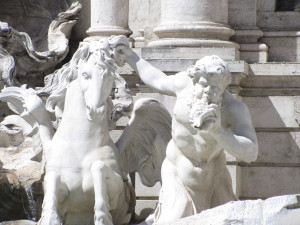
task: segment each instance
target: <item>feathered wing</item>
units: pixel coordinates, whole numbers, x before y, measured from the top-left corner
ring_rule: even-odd
[[[24,135],[29,136],[33,136],[36,140],[41,135],[37,135],[39,131],[39,123],[43,122],[45,125],[52,123],[44,123],[48,121],[51,121],[49,117],[48,113],[45,108],[43,101],[37,96],[35,90],[31,89],[27,89],[24,87],[9,87],[1,90],[0,96],[0,100],[7,103],[10,109],[18,115],[9,116],[5,118],[2,124],[7,125],[14,125],[22,128]],[[49,132],[45,132],[50,135],[44,137],[45,142],[52,138],[53,130],[52,126],[48,125],[43,127],[44,130],[49,130]],[[36,145],[36,151],[38,155],[41,150],[41,144]],[[39,139],[38,143],[41,141]]]
[[[161,181],[161,166],[166,154],[166,147],[171,138],[171,116],[165,107],[156,100],[148,98],[144,98],[138,100],[135,104],[133,110],[132,115],[124,131],[116,144],[120,151],[123,169],[129,173],[134,172],[138,172],[144,185],[149,186],[153,186],[156,182]]]
[[[19,115],[20,115],[21,118],[27,122],[26,133],[27,134],[31,133],[30,128],[27,126],[31,126],[33,130],[36,122],[33,117],[30,116],[26,107],[26,98],[27,100],[29,95],[32,95],[36,92],[32,89],[26,89],[22,87],[21,88],[17,87],[9,87],[2,89],[2,90],[0,94],[0,100],[4,102],[7,102],[8,107],[15,113]],[[16,125],[18,124],[17,122]]]

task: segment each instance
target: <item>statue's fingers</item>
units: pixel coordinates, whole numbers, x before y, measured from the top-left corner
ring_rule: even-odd
[[[121,35],[119,36],[111,36],[108,41],[108,42],[111,47],[111,48],[115,48],[120,45],[129,46],[129,42],[127,37]]]

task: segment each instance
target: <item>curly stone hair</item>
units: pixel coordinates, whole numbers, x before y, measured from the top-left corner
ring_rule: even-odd
[[[206,78],[210,77],[210,79],[216,79],[221,80],[224,84],[225,88],[226,87],[231,83],[231,74],[228,68],[227,63],[218,56],[214,55],[212,56],[206,56],[197,61],[197,62],[187,70],[188,74],[193,80],[194,85],[196,83],[199,81],[200,77],[204,77]]]

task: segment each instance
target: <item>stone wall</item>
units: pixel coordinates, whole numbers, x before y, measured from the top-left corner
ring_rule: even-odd
[[[250,76],[241,82],[241,85],[245,86],[242,92],[243,100],[249,107],[257,134],[259,145],[259,156],[256,162],[246,167],[242,167],[243,175],[241,197],[246,198],[264,198],[277,195],[299,193],[300,186],[297,182],[300,173],[299,129],[299,89],[298,91],[300,68],[298,63],[268,63],[266,64],[256,64],[250,65],[251,72],[255,77],[254,79]]]

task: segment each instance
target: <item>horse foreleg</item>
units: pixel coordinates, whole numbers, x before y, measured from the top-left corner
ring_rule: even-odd
[[[52,171],[48,173],[46,173],[44,180],[44,198],[42,208],[42,213],[41,218],[38,223],[38,225],[61,225],[62,223],[57,212],[57,206],[58,202],[62,202],[65,198],[66,197],[68,192],[67,188],[63,185],[61,184],[60,180],[60,176],[56,173]]]
[[[111,215],[109,211],[116,207],[119,197],[120,193],[119,189],[122,185],[122,179],[117,177],[118,175],[114,173],[114,171],[104,163],[101,161],[97,161],[92,164],[91,170],[94,182],[95,202],[95,214],[94,218],[95,222],[95,225],[113,225],[113,220]],[[111,181],[120,180],[120,184],[117,182],[113,182]],[[111,184],[114,183],[114,185]]]

